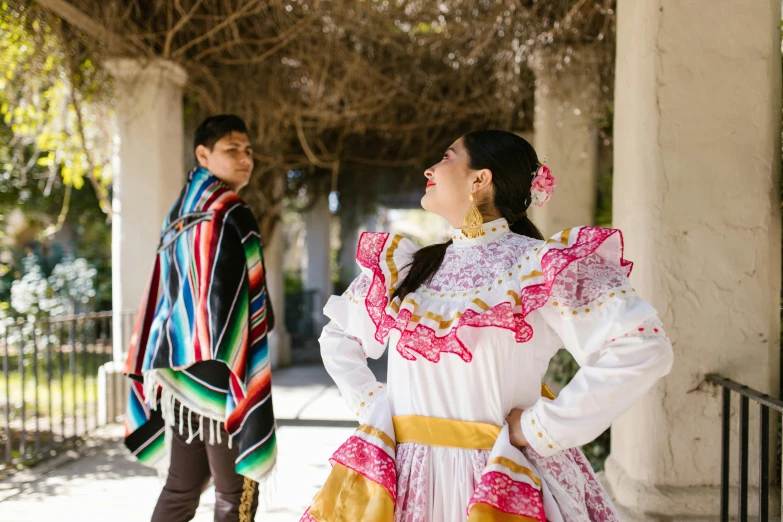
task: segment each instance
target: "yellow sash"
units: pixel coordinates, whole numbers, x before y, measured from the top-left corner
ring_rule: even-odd
[[[477,422],[470,422],[451,419],[412,415],[392,417],[397,443],[413,443],[431,446],[436,446],[478,450],[491,450],[502,428],[501,426]]]
[[[476,450],[491,450],[500,432],[503,427],[485,423],[462,421],[451,419],[412,415],[392,417],[397,443],[413,443],[431,446],[437,446]],[[551,399],[555,397],[546,385],[541,383],[541,395],[546,398]]]

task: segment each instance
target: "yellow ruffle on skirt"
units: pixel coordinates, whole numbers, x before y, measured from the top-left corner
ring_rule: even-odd
[[[319,522],[392,522],[394,517],[394,502],[390,494],[383,486],[368,479],[361,474],[336,462],[323,487],[316,496],[308,514],[315,520]]]

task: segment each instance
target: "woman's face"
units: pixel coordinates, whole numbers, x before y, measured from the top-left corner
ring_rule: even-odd
[[[461,138],[452,144],[444,154],[440,162],[427,169],[424,174],[427,179],[426,192],[421,201],[421,205],[424,209],[439,215],[448,220],[455,228],[459,228],[470,206],[470,201],[469,197],[472,192],[476,176],[474,171],[470,171],[468,155]]]

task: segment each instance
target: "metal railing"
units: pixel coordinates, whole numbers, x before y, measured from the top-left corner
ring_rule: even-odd
[[[749,501],[749,413],[751,400],[759,404],[759,445],[758,449],[759,469],[759,478],[758,521],[769,521],[770,451],[770,411],[773,410],[783,414],[783,401],[777,399],[718,375],[711,374],[706,377],[707,381],[722,387],[722,433],[721,456],[721,502],[720,521],[729,522],[730,498],[730,471],[731,413],[732,392],[739,394],[739,411],[738,420],[739,426],[738,449],[739,471],[737,513],[739,522],[748,521]],[[780,431],[776,430],[776,440],[781,437]]]
[[[32,322],[6,323],[0,331],[0,353],[3,379],[0,383],[0,411],[3,429],[0,433],[0,470],[45,457],[89,434],[100,425],[98,379],[99,367],[112,360],[112,312],[102,312],[42,319]],[[132,319],[132,314],[123,313],[123,331]]]

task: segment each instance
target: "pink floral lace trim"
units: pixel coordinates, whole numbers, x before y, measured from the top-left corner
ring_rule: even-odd
[[[395,507],[394,522],[426,522],[430,517],[430,497],[433,493],[429,482],[431,471],[433,447],[412,443],[402,443],[397,446],[396,457],[398,481],[398,495]],[[473,488],[480,482],[491,452],[487,450],[477,450],[470,453],[473,474]]]
[[[607,493],[595,475],[586,457],[578,448],[572,448],[561,451],[549,457],[542,457],[531,448],[526,446],[524,453],[541,475],[541,479],[547,484],[560,509],[561,515],[566,522],[575,522],[587,520],[594,522],[620,522],[616,510]]]
[[[386,312],[390,299],[385,277],[380,264],[385,245],[390,235],[386,233],[362,233],[357,252],[357,259],[361,265],[372,271],[373,275],[365,302],[367,311],[376,328],[375,339],[383,344],[393,328],[402,334],[396,350],[406,359],[415,360],[414,352],[433,362],[438,362],[442,353],[454,353],[467,362],[472,361],[472,354],[458,337],[459,329],[465,326],[480,327],[492,326],[514,331],[516,342],[521,343],[529,341],[534,333],[531,325],[525,321],[526,316],[545,305],[560,275],[568,266],[593,254],[606,240],[615,235],[619,235],[619,275],[615,269],[612,276],[629,277],[633,264],[623,258],[624,244],[620,230],[593,227],[584,227],[579,230],[575,244],[566,248],[553,248],[540,259],[545,282],[522,288],[520,292],[521,307],[518,312],[510,302],[503,302],[483,312],[478,312],[468,309],[446,335],[438,337],[435,330],[419,323],[411,330],[407,329],[412,313],[408,310],[402,309],[396,317]],[[596,282],[586,281],[581,288],[573,288],[574,299],[580,302],[600,296],[605,286]],[[591,288],[598,295],[591,295]]]
[[[436,274],[422,288],[425,295],[429,292],[457,294],[494,286],[503,274],[513,273],[519,268],[521,259],[535,255],[535,247],[542,242],[539,240],[507,232],[489,242],[468,246],[457,243],[447,249],[442,263]]]
[[[596,477],[584,454],[577,448],[566,449],[548,457],[543,457],[527,446],[524,453],[554,497],[564,522],[618,522],[617,513],[608,495]],[[430,506],[429,498],[432,493],[429,483],[432,447],[409,443],[398,444],[396,455],[398,486],[394,522],[422,522],[428,519]],[[474,495],[471,502],[477,501],[475,494],[482,480],[490,454],[489,450],[471,452],[473,475]],[[516,489],[499,487],[488,491],[494,496],[511,494],[516,495]],[[501,499],[484,502],[503,511]],[[540,493],[532,487],[533,491],[532,499],[540,498]],[[513,479],[497,481],[502,485],[510,485]],[[526,497],[530,498],[527,492],[523,492]]]
[[[484,474],[481,481],[476,488],[468,506],[468,513],[475,503],[484,503],[500,511],[514,515],[528,517],[542,522],[546,522],[541,492],[529,484],[513,480],[509,476],[497,471],[492,471]]]
[[[305,513],[304,513],[299,522],[319,522],[311,515],[310,515],[309,511],[309,507]]]
[[[430,493],[429,474],[432,447],[428,446],[407,443],[397,445],[396,459],[398,482],[398,495],[395,510],[394,522],[420,522],[428,519],[428,500]]]
[[[384,324],[378,331],[385,338],[393,327],[401,332],[401,337],[396,349],[402,357],[409,360],[416,360],[414,352],[433,362],[438,362],[442,353],[454,353],[467,362],[472,361],[472,354],[458,337],[458,329],[466,326],[477,327],[496,327],[514,331],[518,342],[526,342],[532,335],[532,328],[529,333],[524,329],[529,327],[521,314],[514,314],[512,305],[506,302],[497,305],[491,309],[483,312],[476,312],[470,309],[466,310],[458,322],[457,326],[444,336],[438,337],[433,329],[420,324],[412,330],[405,329],[412,315],[410,310],[404,309],[400,311],[394,324],[390,327]]]
[[[396,491],[397,485],[395,460],[382,449],[357,436],[351,436],[332,456],[330,460],[332,464],[339,463],[363,475],[368,479],[381,485],[389,492],[393,500],[396,499]]]

